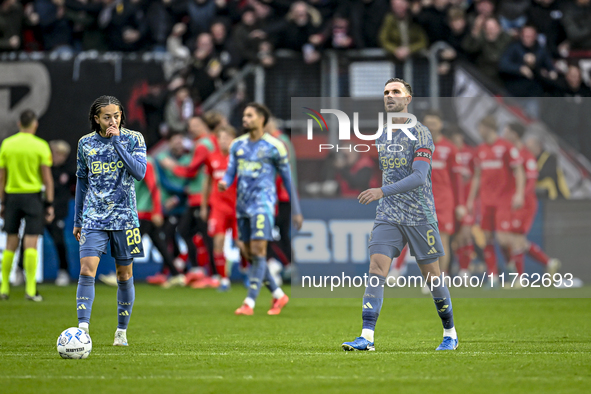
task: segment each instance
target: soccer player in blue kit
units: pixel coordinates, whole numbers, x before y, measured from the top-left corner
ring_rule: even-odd
[[[266,260],[267,242],[273,239],[272,232],[274,221],[275,206],[277,202],[276,181],[277,171],[281,177],[286,188],[290,193],[294,218],[300,215],[299,199],[291,181],[291,173],[286,146],[279,140],[264,132],[264,127],[270,117],[270,112],[264,105],[257,103],[249,103],[245,108],[243,115],[243,126],[247,133],[235,139],[230,148],[230,156],[227,171],[217,187],[222,191],[232,184],[237,175],[237,213],[239,238],[245,245],[244,253],[251,264],[249,275],[249,292],[242,306],[234,312],[238,315],[252,315],[262,283],[271,291],[273,298],[272,306],[267,313],[271,315],[278,315],[290,299],[275,282],[268,269]],[[301,220],[293,220],[297,225],[301,224]]]
[[[369,278],[363,299],[362,315],[363,323],[361,336],[350,342],[344,342],[342,346],[343,350],[358,350],[375,351],[374,330],[383,302],[385,280],[392,260],[399,255],[404,246],[408,243],[412,255],[416,257],[418,265],[424,277],[429,279],[428,284],[444,328],[443,341],[436,350],[453,350],[457,348],[458,341],[453,319],[452,305],[449,290],[437,277],[441,276],[438,258],[444,254],[438,229],[431,183],[431,159],[434,147],[430,131],[417,121],[416,126],[405,128],[416,139],[412,139],[400,129],[393,130],[391,141],[385,132],[375,141],[379,152],[379,164],[382,171],[383,187],[364,190],[358,197],[360,203],[366,204],[379,200],[373,229],[370,236],[369,249],[370,259]],[[402,79],[392,78],[386,82],[384,90],[384,103],[386,112],[407,113],[412,97],[412,87]],[[412,120],[403,116],[393,119],[398,124],[409,124]]]
[[[106,252],[108,242],[111,247],[111,253],[115,260],[118,287],[117,298],[118,324],[114,341],[114,346],[128,346],[126,333],[135,297],[132,269],[133,257],[143,257],[143,252],[137,212],[134,179],[141,180],[145,175],[147,163],[145,142],[143,136],[137,132],[122,128],[125,123],[124,109],[119,100],[111,96],[100,96],[91,106],[89,117],[92,132],[79,139],[77,158],[77,181],[75,203],[74,235],[79,242],[80,248],[81,267],[76,296],[79,327],[89,333],[89,323],[95,292],[95,278],[101,255]]]

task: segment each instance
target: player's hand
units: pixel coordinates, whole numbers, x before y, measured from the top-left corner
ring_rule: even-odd
[[[515,210],[520,209],[524,204],[524,198],[522,194],[517,194],[517,193],[513,196],[512,201],[512,208]]]
[[[466,207],[462,205],[458,205],[455,210],[456,219],[459,221],[461,221],[464,216],[468,213]]]
[[[174,160],[171,158],[167,157],[160,159],[159,163],[162,167],[168,170],[172,171],[176,164],[175,160]]]
[[[225,181],[220,181],[218,184],[218,190],[222,192],[227,190],[228,186]]]
[[[73,232],[73,234],[78,242],[80,241],[81,231],[81,227],[74,227]]]
[[[358,197],[359,202],[362,204],[366,205],[372,202],[380,199],[384,197],[383,191],[379,188],[372,188],[362,192]]]
[[[53,206],[50,206],[46,208],[45,215],[45,219],[47,224],[49,224],[53,221],[55,217],[54,208]]]
[[[164,208],[168,211],[172,210],[174,208],[180,203],[180,199],[176,196],[172,196],[166,200],[164,204]]]
[[[106,131],[106,135],[107,137],[118,136],[120,135],[120,131],[118,127],[116,126],[110,126]]]
[[[302,228],[303,220],[303,215],[299,214],[300,215],[293,215],[292,220],[294,226],[298,231]]]
[[[200,218],[205,222],[207,222],[208,214],[208,208],[206,205],[202,205],[200,209]]]
[[[0,216],[3,220],[4,218],[5,210],[5,206],[3,203],[0,207]]]
[[[162,215],[160,214],[153,214],[152,217],[152,223],[158,228],[162,226],[164,222],[164,219]]]

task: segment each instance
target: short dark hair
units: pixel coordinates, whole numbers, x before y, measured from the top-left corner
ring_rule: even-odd
[[[250,102],[244,107],[246,108],[251,107],[255,109],[258,114],[263,116],[264,118],[263,126],[265,126],[270,118],[271,116],[271,111],[263,104],[255,102]]]
[[[91,106],[89,113],[89,118],[91,130],[96,131],[100,131],[100,126],[94,119],[94,117],[99,115],[101,108],[113,104],[119,106],[121,113],[121,120],[120,127],[123,127],[125,124],[125,113],[124,108],[120,101],[116,97],[112,96],[108,96],[104,95],[96,99]]]
[[[35,120],[37,120],[37,116],[33,110],[29,109],[25,109],[25,110],[21,112],[20,117],[19,119],[21,128],[26,128],[30,127]]]
[[[515,132],[518,136],[521,139],[525,133],[525,128],[521,123],[517,122],[512,122],[507,125],[507,127],[511,130]]]
[[[412,96],[413,94],[411,85],[402,79],[400,78],[390,78],[385,84],[385,86],[390,83],[394,82],[398,82],[403,84],[409,95]]]

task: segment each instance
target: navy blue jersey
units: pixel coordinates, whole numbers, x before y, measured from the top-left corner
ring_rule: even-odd
[[[266,133],[258,141],[251,141],[248,134],[242,135],[234,140],[230,149],[230,156],[227,170],[223,179],[227,185],[231,185],[236,175],[238,179],[237,190],[237,217],[252,217],[258,214],[274,216],[277,199],[276,182],[276,175],[278,171],[287,189],[291,191],[291,174],[286,146],[279,140]]]
[[[407,129],[417,140],[411,140],[402,130],[393,130],[391,140],[387,140],[387,132],[383,133],[376,141],[379,153],[379,166],[382,171],[382,181],[384,186],[397,182],[411,175],[413,171],[412,167],[414,160],[421,160],[431,162],[431,156],[435,149],[431,134],[427,127],[418,122],[415,127]],[[425,184],[407,192],[383,197],[379,202],[376,212],[376,220],[384,221],[395,224],[413,226],[436,223],[437,221],[431,181],[431,170],[429,170]]]
[[[77,170],[76,174],[78,178],[88,178],[88,190],[83,203],[82,218],[82,228],[100,230],[125,230],[139,227],[136,205],[136,199],[134,179],[127,169],[113,145],[111,138],[101,137],[96,131],[84,136],[79,140],[77,156]],[[141,133],[121,128],[119,140],[122,147],[136,160],[146,165],[146,148],[144,139]]]

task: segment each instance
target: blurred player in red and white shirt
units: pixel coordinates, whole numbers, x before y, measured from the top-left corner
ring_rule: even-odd
[[[470,263],[474,254],[474,247],[472,235],[472,228],[475,223],[475,216],[474,212],[466,212],[459,212],[458,222],[454,239],[459,266],[459,276],[470,275],[469,268]],[[458,160],[461,166],[461,187],[463,190],[463,195],[464,199],[460,199],[459,206],[465,206],[467,198],[470,192],[471,183],[474,172],[474,161],[476,149],[464,142],[464,135],[461,129],[456,126],[449,128],[449,134],[451,140],[458,150]]]
[[[516,122],[507,125],[504,131],[503,137],[513,144],[518,149],[523,160],[526,181],[524,203],[523,207],[513,212],[511,224],[511,231],[513,234],[512,254],[511,259],[515,265],[516,270],[520,275],[524,273],[524,256],[526,252],[534,259],[546,267],[547,272],[553,274],[557,272],[561,264],[559,260],[550,258],[546,255],[538,245],[532,242],[528,241],[526,237],[530,230],[537,213],[538,203],[535,190],[538,174],[537,160],[527,148],[523,142],[523,138],[525,131],[524,126]]]
[[[442,116],[439,111],[429,111],[424,115],[422,123],[430,130],[435,147],[432,157],[432,167],[431,180],[439,230],[445,253],[439,260],[440,268],[444,273],[448,271],[451,254],[449,248],[451,235],[454,233],[456,212],[465,212],[465,208],[458,203],[464,199],[461,181],[462,166],[459,161],[457,149],[451,141],[442,134],[443,124]]]
[[[508,141],[499,137],[496,119],[491,114],[482,119],[479,124],[479,132],[484,142],[477,147],[477,154],[475,160],[475,172],[466,206],[470,213],[474,213],[474,201],[479,191],[482,207],[482,217],[481,226],[486,238],[487,243],[484,252],[484,256],[488,274],[494,274],[493,282],[498,281],[498,271],[493,239],[494,231],[498,243],[505,255],[509,256],[512,244],[511,226],[513,211],[521,208],[524,203],[525,175],[523,168],[523,161],[517,148]]]
[[[208,175],[207,187],[204,187],[203,198],[201,208],[201,218],[207,218],[207,209],[208,205],[212,208],[207,221],[209,236],[213,237],[213,254],[216,270],[222,278],[219,291],[227,291],[231,287],[226,270],[226,259],[224,255],[224,243],[227,230],[231,228],[233,237],[236,239],[238,235],[236,213],[236,181],[223,192],[218,190],[218,184],[222,179],[226,171],[229,159],[229,149],[236,134],[234,129],[230,126],[221,126],[215,132],[219,149],[209,154],[205,162]]]

